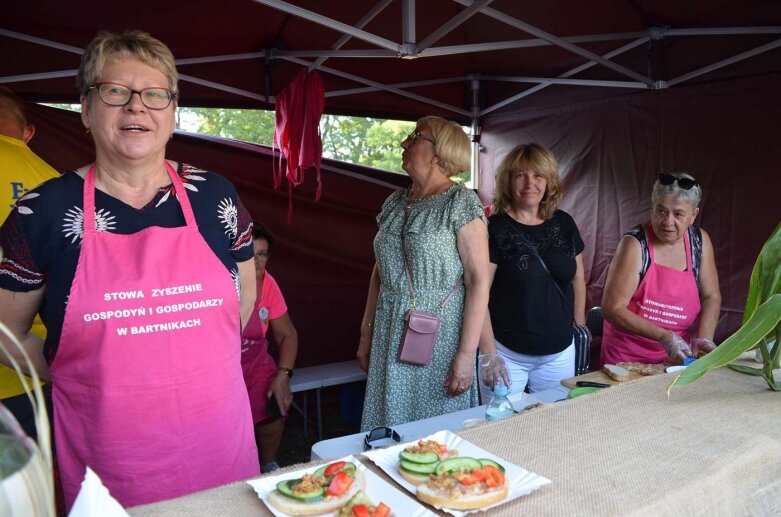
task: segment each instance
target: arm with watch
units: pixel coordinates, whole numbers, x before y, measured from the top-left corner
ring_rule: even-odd
[[[298,339],[297,332],[287,312],[281,316],[269,321],[269,328],[279,348],[278,366],[275,376],[269,388],[269,395],[274,398],[282,416],[286,416],[293,399],[289,381],[292,376],[298,348]]]

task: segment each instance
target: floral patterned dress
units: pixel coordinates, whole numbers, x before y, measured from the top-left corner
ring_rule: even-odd
[[[388,198],[377,218],[379,229],[374,242],[375,255],[381,282],[376,311],[365,400],[361,428],[365,431],[377,426],[390,426],[469,408],[478,404],[478,391],[476,382],[464,393],[456,397],[450,397],[443,386],[460,341],[465,293],[463,284],[440,313],[441,324],[431,363],[425,366],[401,363],[397,360],[405,313],[412,305],[404,269],[401,238],[408,191],[397,191]],[[416,294],[415,309],[434,312],[464,273],[457,247],[457,231],[477,217],[485,222],[482,205],[475,193],[461,185],[454,185],[442,193],[415,201],[410,205],[405,232],[406,252]]]

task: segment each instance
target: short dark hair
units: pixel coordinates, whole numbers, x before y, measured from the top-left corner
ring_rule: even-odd
[[[270,229],[265,224],[257,220],[253,222],[253,226],[252,235],[253,239],[266,239],[270,252],[275,243],[276,239],[274,235]]]
[[[11,102],[14,106],[15,110],[13,114],[15,118],[19,121],[20,127],[24,128],[27,124],[27,117],[26,108],[24,103],[19,96],[10,89],[0,85],[0,98],[4,98]]]

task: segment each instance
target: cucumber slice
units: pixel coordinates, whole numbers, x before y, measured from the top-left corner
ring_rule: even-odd
[[[338,471],[344,471],[353,478],[357,467],[355,464],[347,461],[343,467],[327,477],[332,478]],[[313,474],[317,476],[325,477],[325,471],[330,464],[327,464],[318,469]]]
[[[400,459],[410,462],[424,464],[434,463],[439,461],[439,457],[436,453],[432,452],[426,452],[418,453],[407,451],[402,450],[399,454]]]
[[[437,462],[429,463],[418,463],[412,462],[405,460],[400,460],[399,464],[400,468],[408,472],[422,474],[430,474],[434,473],[438,464]]]
[[[441,474],[447,472],[452,472],[460,470],[469,471],[481,467],[481,463],[477,459],[466,457],[456,457],[442,461],[438,464],[435,470],[435,474]]]
[[[477,461],[479,461],[481,465],[485,466],[486,465],[492,465],[503,473],[505,472],[505,470],[503,466],[495,461],[487,458],[481,458]]]
[[[325,489],[321,487],[318,489],[310,492],[302,493],[294,493],[295,486],[300,482],[297,478],[292,480],[285,480],[278,483],[276,487],[279,492],[285,496],[298,501],[305,502],[314,502],[323,499],[325,494]]]

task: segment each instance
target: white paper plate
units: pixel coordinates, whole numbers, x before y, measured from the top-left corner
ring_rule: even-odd
[[[503,500],[481,509],[468,511],[461,511],[445,508],[438,508],[457,517],[499,506],[510,501],[527,494],[551,482],[546,478],[507,461],[479,447],[449,431],[440,431],[422,439],[430,439],[447,445],[449,449],[457,449],[460,456],[478,458],[488,458],[500,463],[505,469],[505,475],[509,485],[509,493]],[[412,494],[416,494],[416,486],[405,479],[398,473],[399,454],[404,448],[418,442],[416,441],[387,448],[368,451],[363,454],[376,464],[405,489]]]
[[[358,470],[364,474],[365,482],[364,491],[375,504],[382,502],[389,506],[393,515],[404,517],[436,517],[436,515],[413,498],[408,496],[378,476],[357,460],[354,456],[350,455],[327,463],[342,461],[355,463]],[[324,464],[289,472],[275,476],[259,478],[247,481],[270,511],[277,517],[287,517],[288,514],[280,511],[269,502],[269,493],[276,489],[276,485],[283,480],[300,478],[306,473],[312,473]],[[332,511],[322,515],[333,515]]]

